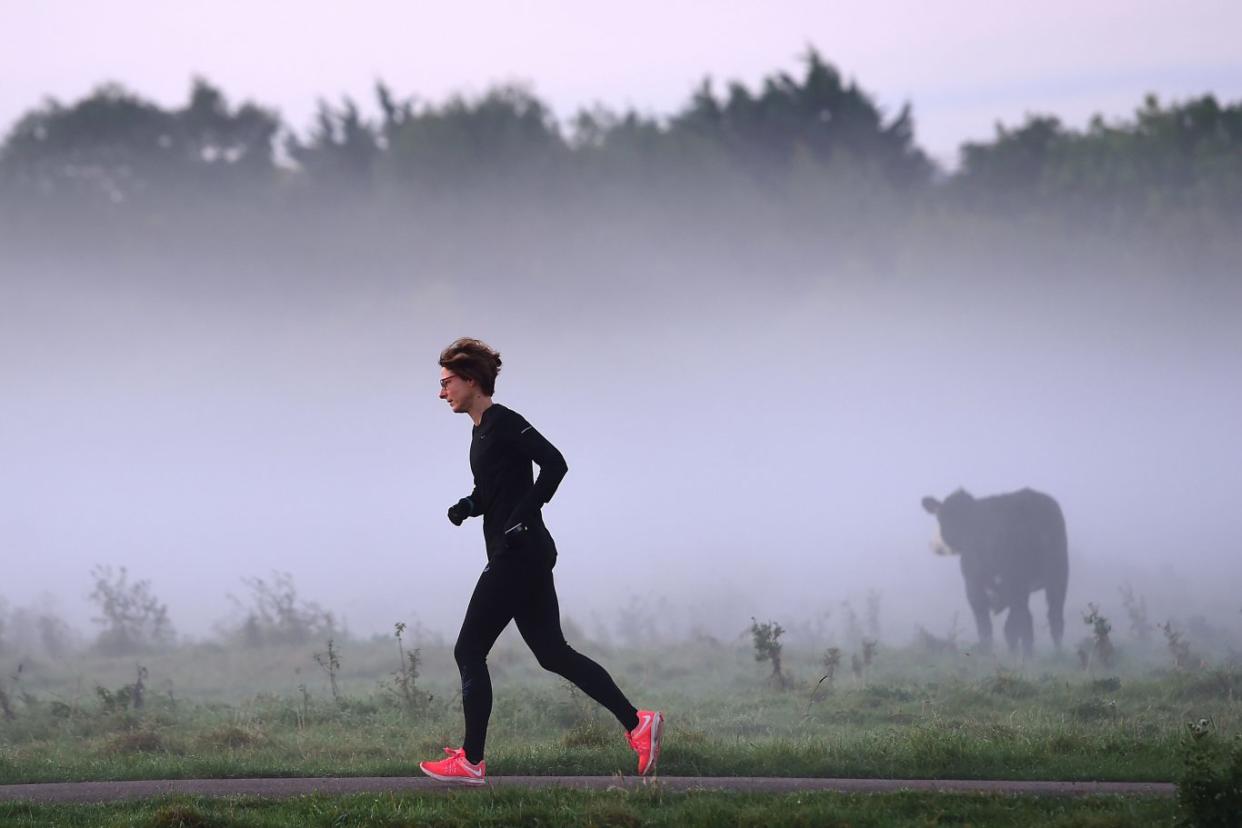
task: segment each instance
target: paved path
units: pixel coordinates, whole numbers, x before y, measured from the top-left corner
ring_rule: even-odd
[[[652,785],[671,792],[706,790],[763,793],[784,793],[808,791],[830,791],[856,793],[882,793],[904,791],[923,791],[1072,796],[1111,794],[1116,795],[1173,796],[1176,786],[1170,783],[1090,782],[981,780],[915,780],[745,777],[659,777],[648,781],[630,777],[497,776],[489,780],[490,788],[541,788],[556,787],[596,790],[615,788],[634,789]],[[459,787],[420,777],[290,778],[118,781],[28,784],[0,786],[0,801],[19,801],[95,803],[179,794],[210,797],[239,796],[286,797],[315,793],[332,794],[378,793],[434,793]]]

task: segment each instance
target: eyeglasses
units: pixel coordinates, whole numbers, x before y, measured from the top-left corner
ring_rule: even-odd
[[[447,388],[448,383],[453,379],[460,378],[456,375],[450,375],[440,379],[439,382],[441,389]]]

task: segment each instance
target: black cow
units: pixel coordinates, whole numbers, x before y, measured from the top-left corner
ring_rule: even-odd
[[[1064,627],[1064,604],[1068,580],[1068,560],[1066,528],[1061,508],[1051,496],[1029,489],[977,499],[960,489],[941,502],[929,496],[922,499],[923,508],[938,518],[939,532],[936,547],[940,554],[959,554],[968,601],[974,614],[981,646],[990,649],[992,638],[991,614],[1009,608],[1003,631],[1011,652],[1021,643],[1025,656],[1033,650],[1033,621],[1028,604],[1030,593],[1044,589],[1052,638],[1059,651]]]

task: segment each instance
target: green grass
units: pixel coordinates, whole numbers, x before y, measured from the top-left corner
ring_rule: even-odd
[[[191,828],[283,826],[639,826],[918,826],[941,825],[1006,826],[1017,825],[1114,827],[1171,824],[1178,809],[1173,799],[1102,797],[1073,798],[909,793],[891,794],[853,794],[819,793],[755,795],[713,792],[669,794],[652,791],[471,791],[415,795],[306,796],[282,800],[247,798],[212,799],[179,797],[142,802],[101,805],[19,805],[0,803],[0,824],[11,826],[146,826],[153,828]]]
[[[669,775],[733,775],[1135,780],[1164,781],[1178,778],[1187,722],[1207,717],[1223,738],[1242,732],[1242,671],[1223,669],[1184,676],[1134,663],[1108,675],[1084,675],[1067,660],[1037,661],[1020,670],[1004,661],[961,656],[934,658],[913,650],[883,650],[865,680],[848,674],[814,696],[815,653],[786,652],[792,689],[774,690],[746,646],[709,643],[675,645],[653,653],[583,646],[609,668],[636,703],[666,709],[670,723],[660,771]],[[446,647],[425,648],[424,684],[434,698],[417,716],[402,710],[387,687],[397,654],[385,641],[344,643],[343,701],[334,703],[308,649],[249,651],[202,645],[142,660],[150,672],[144,711],[106,710],[94,690],[96,683],[115,690],[134,676],[134,659],[84,658],[60,663],[26,664],[21,686],[11,691],[17,719],[0,723],[0,783],[116,779],[323,775],[407,775],[446,744],[459,744],[462,724],[451,654]],[[634,761],[614,720],[558,678],[541,671],[518,641],[499,646],[491,660],[496,696],[487,754],[490,774],[607,774],[632,771]]]

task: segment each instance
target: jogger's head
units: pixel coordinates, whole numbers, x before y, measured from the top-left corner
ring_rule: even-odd
[[[491,397],[494,393],[495,381],[502,365],[499,353],[480,340],[471,338],[460,338],[443,350],[438,363],[442,367],[440,399],[448,400],[454,411],[462,412],[470,410],[478,396]]]

